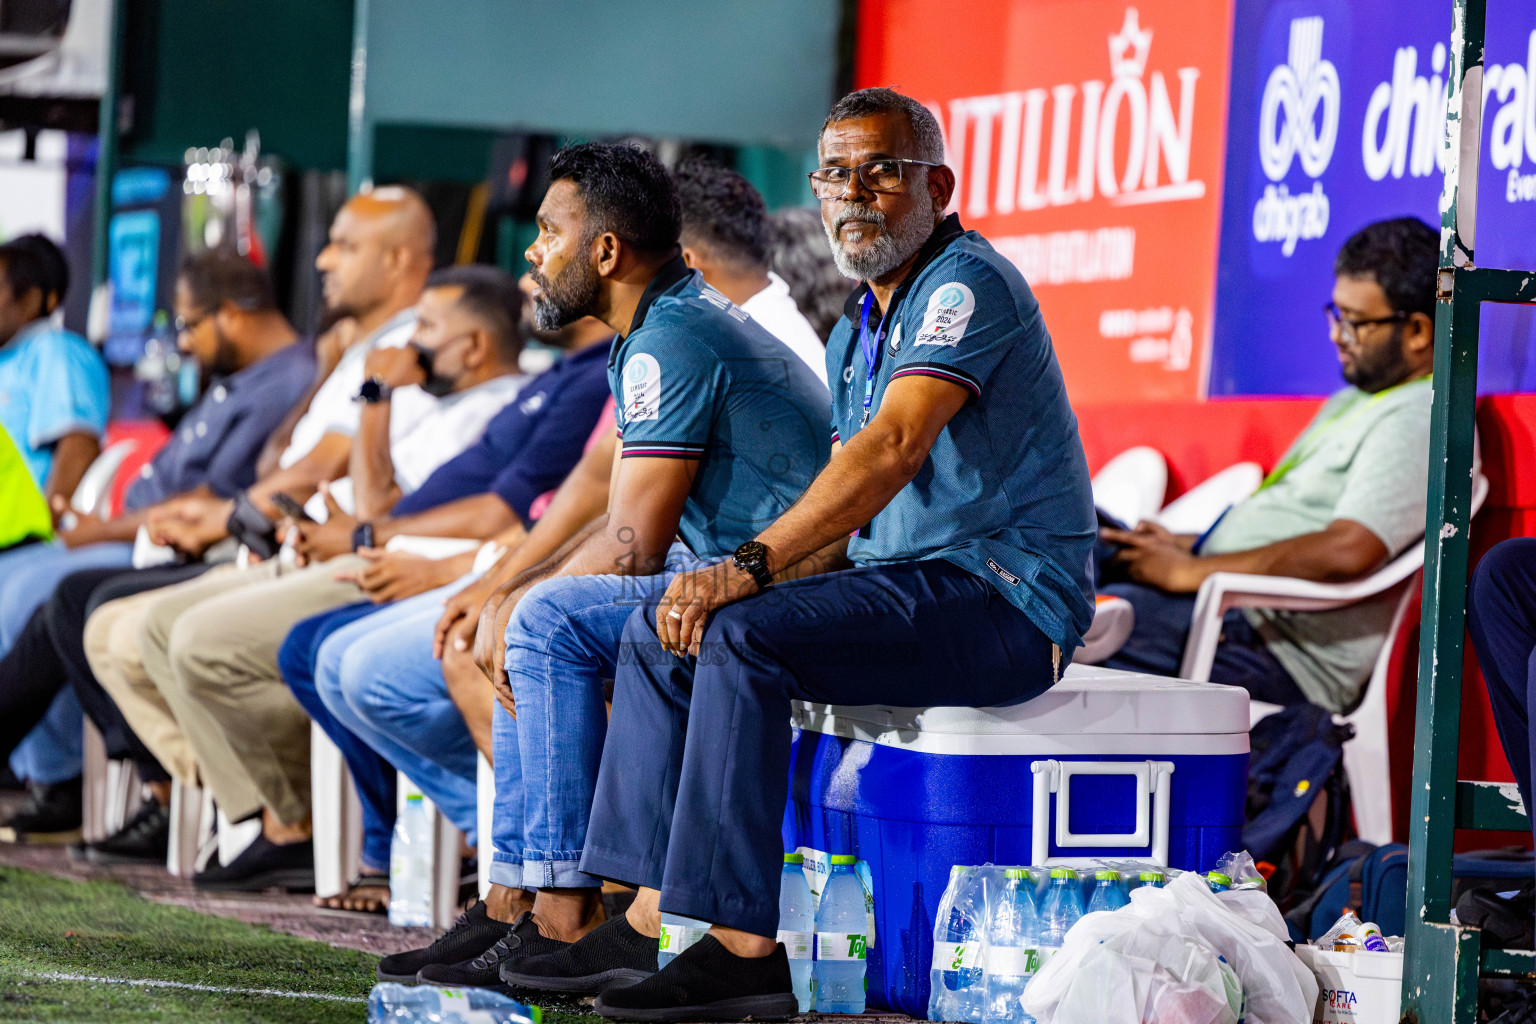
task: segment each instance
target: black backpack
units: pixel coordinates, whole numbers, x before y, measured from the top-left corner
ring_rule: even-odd
[[[1316,887],[1351,830],[1348,787],[1342,764],[1342,745],[1354,735],[1353,726],[1334,724],[1331,713],[1310,703],[1289,706],[1261,720],[1252,730],[1245,828],[1242,833],[1243,846],[1259,863],[1273,866],[1267,890],[1284,911],[1305,899]]]

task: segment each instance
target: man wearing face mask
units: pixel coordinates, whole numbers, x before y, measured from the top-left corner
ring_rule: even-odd
[[[372,534],[371,522],[343,511],[344,498],[365,518],[393,511],[395,522],[410,532],[476,538],[510,523],[513,514],[505,508],[499,520],[478,500],[486,496],[486,471],[455,458],[482,438],[489,424],[516,396],[523,381],[515,372],[522,345],[519,323],[522,298],[512,277],[494,268],[475,266],[438,271],[429,278],[416,307],[416,331],[411,346],[369,352],[357,400],[362,408],[351,448],[348,483],[321,491],[320,524],[305,522],[296,528],[302,559],[316,564],[284,572],[278,558],[249,571],[212,574],[158,592],[144,611],[137,647],[152,696],[122,704],[126,718],[164,764],[177,764],[189,748],[200,775],[231,819],[263,812],[264,836],[236,861],[201,873],[196,883],[211,888],[307,887],[313,878],[309,837],[308,719],[283,682],[277,666],[277,650],[296,621],[356,601],[360,594],[350,578],[369,564],[360,553],[384,542]],[[399,424],[392,414],[396,398],[425,384],[445,393],[426,416]]]

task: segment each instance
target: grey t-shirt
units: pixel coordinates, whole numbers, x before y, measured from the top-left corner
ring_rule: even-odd
[[[1350,386],[1332,395],[1280,462],[1292,467],[1280,478],[1230,510],[1202,546],[1202,555],[1246,551],[1324,528],[1334,520],[1349,519],[1373,531],[1394,558],[1421,539],[1425,525],[1432,384],[1428,377],[1372,395]],[[1301,612],[1252,609],[1245,613],[1268,647],[1312,702],[1336,712],[1347,712],[1357,705],[1391,623],[1396,595],[1392,591],[1345,608],[1324,612]]]

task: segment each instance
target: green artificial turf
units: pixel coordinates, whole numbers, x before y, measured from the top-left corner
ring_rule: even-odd
[[[366,1020],[365,999],[373,981],[374,956],[278,933],[266,928],[155,903],[116,883],[69,881],[0,866],[0,1021],[132,1024],[167,1021],[212,1024],[257,1022],[356,1023]],[[78,980],[49,980],[46,976],[63,974],[115,980],[155,980],[233,989],[255,989],[347,997],[346,1003],[279,994],[212,992]],[[551,1011],[545,1015],[546,1024],[577,1024],[599,1018]]]

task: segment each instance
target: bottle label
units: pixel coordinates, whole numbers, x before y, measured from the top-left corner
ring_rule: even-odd
[[[462,989],[442,987],[437,989],[439,1004],[439,1013],[464,1015],[471,1012],[471,1007],[468,992]]]
[[[789,960],[809,960],[813,958],[814,942],[814,933],[785,930],[780,930],[777,934],[777,940],[784,945]]]
[[[658,943],[658,952],[663,953],[679,954],[701,939],[706,931],[678,924],[662,923]]]
[[[817,932],[816,937],[817,948],[816,959],[821,960],[848,961],[862,961],[866,959],[866,936],[862,934]]]
[[[959,971],[975,969],[981,967],[981,943],[977,941],[939,943],[935,945],[932,964],[932,968],[943,971]]]
[[[986,961],[986,969],[989,974],[999,976],[1030,977],[1040,968],[1040,950],[1035,947],[994,947],[989,948]]]
[[[1060,947],[1049,947],[1043,946],[1038,949],[1038,964],[1036,970],[1037,972],[1045,967],[1060,949]]]

